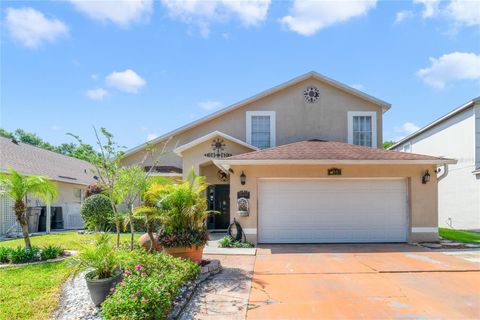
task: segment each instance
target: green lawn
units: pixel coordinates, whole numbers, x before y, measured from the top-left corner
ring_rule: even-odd
[[[471,243],[475,243],[480,244],[480,232],[467,231],[450,229],[444,228],[439,228],[439,234],[442,238],[458,242]]]
[[[0,268],[0,320],[23,319],[48,319],[57,306],[58,302],[58,297],[61,285],[65,280],[68,275],[68,267],[64,261],[60,262],[17,267]]]
[[[72,232],[68,232],[57,234],[53,234],[38,236],[32,236],[31,239],[32,245],[39,246],[53,245],[60,246],[64,249],[73,250],[81,250],[84,245],[93,243],[95,236],[94,234],[77,234],[79,233],[74,231]],[[0,247],[11,247],[24,246],[24,242],[23,237],[19,239],[4,241],[0,241]],[[130,241],[130,234],[121,234],[121,242]],[[116,235],[112,234],[110,239],[114,242],[116,239]],[[138,239],[141,235],[135,234],[135,239]]]
[[[25,266],[0,268],[0,320],[23,319],[49,319],[56,308],[58,304],[58,297],[61,286],[68,276],[70,270],[65,261],[59,262]],[[94,243],[95,235],[91,234],[82,235],[75,232],[66,232],[66,233],[37,236],[31,237],[32,245],[38,246],[55,245],[60,246],[65,249],[76,250],[81,250],[83,246]],[[0,246],[11,247],[24,246],[24,240],[23,238],[13,240],[1,241]],[[121,242],[129,241],[131,234],[121,234]],[[115,242],[117,236],[112,234],[111,241]],[[140,235],[136,234],[135,239],[137,240]]]

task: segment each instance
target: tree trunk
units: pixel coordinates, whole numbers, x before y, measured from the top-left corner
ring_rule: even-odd
[[[25,203],[20,200],[15,202],[14,208],[17,219],[21,227],[26,249],[31,249],[31,244],[29,235],[28,230],[28,222],[27,213],[26,211],[27,207]]]
[[[120,231],[121,225],[118,221],[116,224],[117,237],[116,244],[117,248],[121,247],[120,246]]]
[[[132,252],[134,249],[134,225],[133,216],[131,216],[130,219],[130,226],[131,238],[130,245]]]
[[[152,252],[154,248],[154,239],[155,241],[152,229],[150,225],[147,225],[147,233],[149,237],[150,241],[150,245],[149,252]]]

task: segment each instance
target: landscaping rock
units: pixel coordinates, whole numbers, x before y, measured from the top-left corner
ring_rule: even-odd
[[[88,291],[85,279],[85,273],[80,273],[76,278],[67,280],[62,289],[60,296],[60,304],[58,309],[54,316],[54,319],[61,320],[83,319],[88,320],[100,320],[102,319],[99,313],[99,309],[96,308],[90,297],[89,291]]]

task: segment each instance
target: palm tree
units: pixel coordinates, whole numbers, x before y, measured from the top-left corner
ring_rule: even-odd
[[[28,194],[43,201],[48,204],[52,202],[57,197],[57,189],[55,184],[46,177],[38,176],[27,176],[21,174],[12,168],[8,168],[9,174],[0,174],[0,194],[8,196],[14,200],[14,210],[18,221],[21,227],[25,243],[26,249],[31,249],[31,245],[28,230],[27,205],[25,201]]]

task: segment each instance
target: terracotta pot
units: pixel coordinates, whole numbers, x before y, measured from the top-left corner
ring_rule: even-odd
[[[170,248],[165,247],[163,248],[163,252],[171,255],[175,257],[187,258],[194,262],[199,263],[202,261],[202,257],[203,253],[204,245],[198,247],[194,246],[188,247],[168,247]]]
[[[150,239],[147,233],[145,233],[138,240],[141,246],[143,247],[148,251],[150,248]],[[162,251],[162,248],[158,241],[157,235],[158,234],[154,233],[154,250],[157,251]]]

